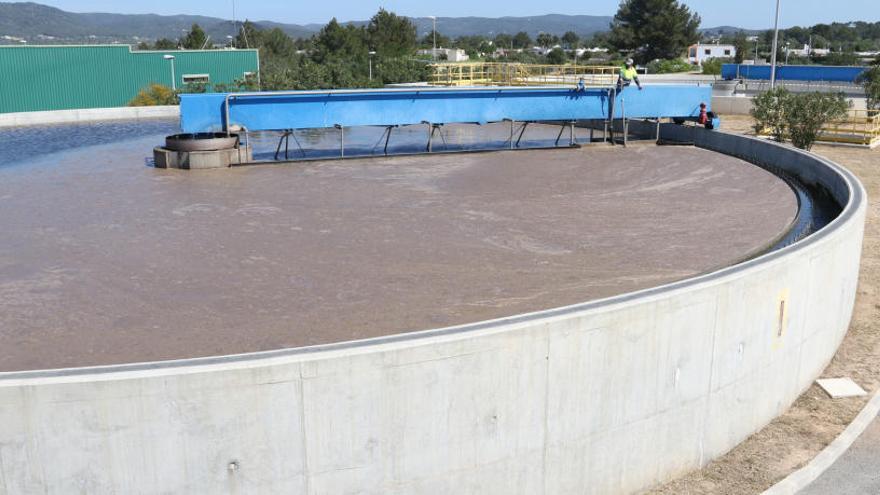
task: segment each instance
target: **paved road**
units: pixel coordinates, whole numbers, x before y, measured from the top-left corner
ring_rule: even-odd
[[[880,417],[878,417],[854,443],[846,453],[821,476],[804,490],[799,493],[802,495],[857,495],[880,494]]]

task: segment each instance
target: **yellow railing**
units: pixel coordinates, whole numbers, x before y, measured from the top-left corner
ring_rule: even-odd
[[[823,126],[818,137],[817,142],[860,145],[872,147],[880,146],[880,115],[876,111],[860,110],[849,110],[847,117],[840,120],[831,122]],[[766,129],[760,134],[766,136],[771,134],[770,129]]]
[[[478,63],[440,63],[431,65],[432,74],[429,82],[433,85],[442,86],[485,86],[489,85],[506,86],[576,85],[582,80],[586,86],[610,86],[615,84],[619,68],[606,66],[552,65],[539,65],[516,63]]]
[[[854,144],[873,147],[880,145],[880,115],[877,111],[859,110],[850,110],[849,115],[844,119],[830,123],[824,126],[819,136],[819,141],[838,143]]]

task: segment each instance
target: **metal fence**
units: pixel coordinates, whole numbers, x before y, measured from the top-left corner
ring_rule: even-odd
[[[855,145],[873,147],[880,146],[880,114],[875,110],[850,110],[847,117],[827,124],[822,128],[818,137],[818,142]],[[770,135],[770,130],[765,128],[760,135]]]
[[[477,63],[442,63],[429,65],[432,70],[430,84],[438,86],[505,86],[578,85],[582,80],[585,86],[606,87],[615,84],[619,68],[608,66],[543,65],[512,63],[475,62]]]
[[[833,122],[824,126],[819,136],[819,140],[825,142],[851,144],[873,147],[880,145],[880,114],[875,110],[850,110],[848,118]]]

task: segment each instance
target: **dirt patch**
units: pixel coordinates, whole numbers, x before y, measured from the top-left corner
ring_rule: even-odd
[[[836,437],[855,417],[867,401],[867,397],[836,400],[830,399],[814,384],[795,403],[790,410],[727,454],[704,468],[647,492],[653,494],[731,494],[760,493],[807,463]],[[851,327],[836,355],[822,376],[827,377],[849,376],[872,394],[880,385],[880,242],[880,149],[870,150],[863,148],[817,145],[812,151],[846,167],[858,176],[868,191],[869,202],[858,293]],[[724,119],[723,128],[729,132],[751,133],[751,118],[730,115]]]

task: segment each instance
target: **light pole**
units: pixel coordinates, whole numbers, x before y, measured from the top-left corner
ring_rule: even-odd
[[[171,70],[171,74],[172,90],[176,91],[176,83],[175,68],[174,64],[175,56],[169,54],[165,54],[163,58],[170,61]]]
[[[776,68],[777,60],[778,40],[779,28],[780,0],[776,0],[776,11],[775,18],[774,37],[772,46],[771,63],[771,76],[770,89],[774,89],[776,82]]]
[[[785,46],[786,57],[785,58],[785,65],[788,65],[789,61],[790,51],[790,43],[787,42]]]
[[[373,56],[377,53],[374,51],[369,51],[369,80],[372,81],[373,77],[372,64]]]
[[[432,57],[435,62],[436,62],[437,53],[436,51],[437,47],[436,46],[436,16],[429,16],[432,20],[432,26],[433,44]]]

